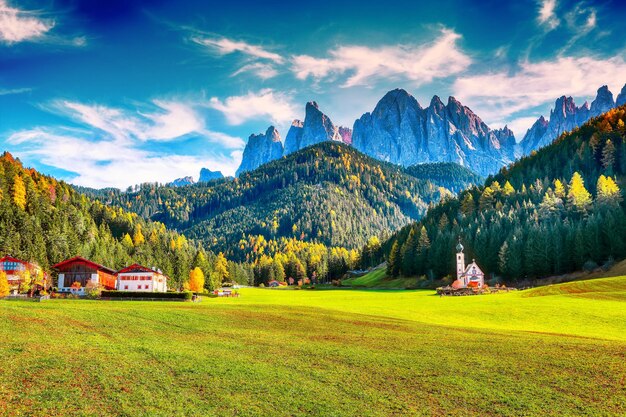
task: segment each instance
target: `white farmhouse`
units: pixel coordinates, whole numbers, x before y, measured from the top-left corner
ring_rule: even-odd
[[[133,264],[117,272],[117,290],[122,291],[149,292],[167,292],[167,281],[168,277],[164,275],[161,271],[153,268],[148,268],[137,264]]]

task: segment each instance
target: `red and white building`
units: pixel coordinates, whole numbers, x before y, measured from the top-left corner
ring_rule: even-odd
[[[161,272],[161,271],[154,268],[148,268],[137,264],[133,264],[117,272],[117,290],[122,291],[149,292],[167,292],[167,283],[168,277]]]
[[[30,274],[30,279],[35,282],[39,282],[42,287],[46,287],[48,277],[37,264],[25,261],[9,256],[5,256],[0,259],[0,271],[4,271],[6,273],[9,286],[12,290],[19,290],[20,285],[24,282],[27,273]]]
[[[97,284],[103,289],[110,290],[115,290],[117,281],[114,270],[86,259],[78,256],[59,263],[52,267],[58,271],[58,292],[69,292],[81,295],[85,293],[85,288],[88,283]]]

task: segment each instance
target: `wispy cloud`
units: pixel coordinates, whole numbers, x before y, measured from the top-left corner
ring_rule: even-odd
[[[0,88],[0,96],[17,94],[21,94],[32,91],[32,88],[22,88],[4,89]]]
[[[557,28],[560,24],[560,20],[556,13],[557,4],[557,0],[539,0],[538,5],[539,7],[537,19],[538,23],[543,27],[548,30],[553,30]]]
[[[225,117],[228,123],[232,125],[239,125],[249,120],[264,119],[268,119],[275,124],[286,124],[292,121],[297,115],[297,111],[292,99],[287,94],[276,92],[271,89],[264,89],[257,92],[250,92],[246,95],[229,97],[222,101],[216,97],[210,99],[208,106],[222,113]]]
[[[453,85],[454,94],[489,122],[507,120],[518,112],[551,103],[560,95],[570,95],[576,97],[593,97],[598,87],[607,83],[615,92],[626,82],[626,63],[622,55],[605,59],[589,56],[586,57],[560,57],[550,60],[535,62],[526,61],[519,63],[519,69],[514,72],[503,71],[471,76],[464,76],[457,78]]]
[[[392,45],[376,47],[350,45],[346,46],[340,46],[328,52],[327,57],[318,58],[307,55],[299,55],[292,58],[292,70],[298,79],[312,78],[318,81],[324,79],[334,80],[338,77],[348,75],[342,87],[350,87],[362,85],[368,85],[374,80],[393,77],[402,78],[412,81],[416,85],[426,84],[438,78],[444,78],[461,72],[467,68],[472,62],[471,58],[458,47],[457,43],[462,36],[453,31],[445,28],[440,31],[439,36],[430,43],[421,45]]]
[[[66,179],[75,184],[92,187],[114,187],[123,189],[130,185],[146,182],[169,182],[176,178],[190,175],[196,177],[202,167],[209,167],[214,170],[219,170],[228,175],[233,175],[241,159],[241,151],[234,151],[230,154],[216,154],[208,156],[168,155],[161,155],[135,147],[129,144],[123,145],[109,138],[95,141],[85,132],[79,130],[37,128],[13,133],[6,142],[19,147],[15,154],[24,159],[33,158],[47,165],[75,173]]]
[[[196,176],[202,166],[220,170],[227,175],[233,175],[241,160],[241,151],[245,144],[241,138],[210,130],[196,108],[197,102],[188,103],[178,100],[155,100],[148,104],[139,105],[139,110],[131,110],[95,104],[88,104],[64,100],[57,100],[42,108],[72,120],[73,124],[39,127],[17,131],[9,135],[6,143],[16,147],[14,151],[19,157],[32,158],[47,165],[75,173],[67,179],[76,184],[95,187],[106,187],[111,186],[120,188],[143,182],[167,182],[182,176]],[[175,140],[189,136],[194,140],[204,139],[219,146],[204,156],[180,154],[175,145],[168,146],[168,150],[161,150],[155,143]]]
[[[189,39],[195,43],[203,46],[221,55],[226,55],[238,52],[251,57],[265,59],[272,61],[278,64],[284,63],[284,58],[280,55],[270,51],[260,46],[241,41],[225,38],[226,37],[217,38],[202,36],[193,36]]]
[[[10,6],[6,0],[0,0],[0,41],[9,44],[37,40],[41,38],[49,31],[53,28],[55,24],[54,20],[41,18],[38,12],[26,11]]]
[[[231,39],[224,37],[218,37],[201,33],[197,33],[187,38],[192,42],[203,47],[204,50],[222,56],[237,53],[242,55],[244,63],[241,67],[232,74],[233,77],[245,73],[252,73],[262,80],[266,80],[279,75],[275,65],[283,65],[286,61],[284,57],[261,46],[252,44],[244,41]]]
[[[270,79],[276,77],[279,73],[277,69],[273,65],[259,62],[257,63],[249,64],[245,65],[233,73],[232,76],[237,76],[244,73],[252,73],[262,80]]]

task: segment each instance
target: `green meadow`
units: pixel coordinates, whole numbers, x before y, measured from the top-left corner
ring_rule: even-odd
[[[437,297],[433,291],[319,290],[243,289],[241,298],[205,299],[200,303],[56,300],[39,303],[0,300],[0,416],[355,416],[454,415],[465,416],[623,416],[626,412],[626,277],[573,282],[511,293],[468,297]]]

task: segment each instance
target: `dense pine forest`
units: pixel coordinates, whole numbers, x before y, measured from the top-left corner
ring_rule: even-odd
[[[441,162],[439,163],[430,163],[413,165],[406,168],[405,172],[419,179],[429,181],[447,189],[455,193],[462,191],[472,185],[480,185],[484,182],[484,178],[467,168],[456,163],[448,162]]]
[[[471,188],[430,209],[422,220],[403,228],[382,244],[366,245],[362,252],[363,265],[369,266],[388,260],[387,275],[422,276],[437,279],[454,273],[454,249],[458,236],[462,239],[468,259],[474,258],[490,277],[500,277],[508,281],[524,280],[610,265],[613,261],[626,258],[626,216],[623,190],[626,171],[626,106],[613,110],[562,136],[552,144],[502,170],[496,176],[488,178],[484,186]]]
[[[221,278],[244,282],[252,281],[252,272],[250,267],[226,261],[223,256],[218,260],[214,254],[205,252],[200,246],[177,232],[168,230],[163,223],[146,221],[136,214],[117,207],[110,207],[76,192],[72,186],[31,169],[24,168],[20,161],[5,152],[0,158],[0,252],[38,263],[46,270],[59,261],[79,255],[115,269],[135,263],[161,268],[171,279],[170,287],[181,288],[188,278],[190,270],[199,265],[209,277],[217,263],[222,262],[228,273],[222,274]],[[207,279],[207,287],[214,285]]]
[[[123,207],[148,219],[157,220],[218,251],[223,251],[229,256],[242,261],[255,257],[254,247],[246,242],[260,238],[270,241],[295,238],[302,241],[332,247],[359,248],[370,238],[393,231],[422,216],[430,205],[451,194],[450,189],[459,190],[476,181],[476,175],[453,164],[435,164],[424,172],[414,169],[410,172],[400,167],[374,160],[343,144],[327,142],[311,147],[243,174],[238,179],[225,179],[183,187],[172,187],[155,184],[144,184],[125,192],[114,190],[80,190],[108,205]],[[450,170],[457,172],[451,178],[445,173]]]

